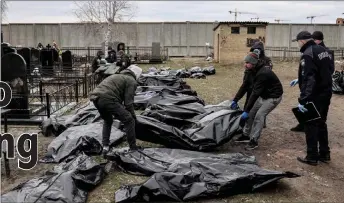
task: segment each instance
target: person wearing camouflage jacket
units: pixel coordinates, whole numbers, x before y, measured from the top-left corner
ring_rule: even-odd
[[[137,149],[136,143],[135,124],[136,120],[136,116],[134,110],[134,99],[135,93],[137,86],[137,80],[142,73],[142,69],[136,66],[131,66],[124,70],[118,74],[114,74],[104,79],[95,89],[90,95],[90,99],[98,110],[101,117],[104,121],[102,133],[103,153],[104,155],[108,152],[109,148],[109,140],[111,132],[111,127],[113,123],[113,116],[120,121],[124,126],[124,132],[126,133],[129,146],[132,151]]]

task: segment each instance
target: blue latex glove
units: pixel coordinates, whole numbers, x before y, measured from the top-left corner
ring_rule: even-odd
[[[243,120],[246,120],[248,117],[248,113],[247,112],[243,112],[241,116],[242,121]]]
[[[294,85],[298,84],[298,79],[295,79],[291,81],[290,84],[291,87],[296,86]]]
[[[307,112],[308,111],[303,105],[299,104],[298,105],[298,109],[303,113]]]
[[[238,107],[238,106],[237,102],[233,101],[232,102],[230,106],[231,109],[237,109]]]

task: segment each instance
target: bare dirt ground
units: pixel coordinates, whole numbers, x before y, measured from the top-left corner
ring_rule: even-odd
[[[299,92],[298,87],[289,87],[289,82],[297,76],[297,62],[284,62],[274,61],[274,71],[279,77],[284,87],[283,102],[267,117],[267,128],[265,128],[259,141],[259,147],[250,153],[244,150],[244,144],[237,144],[230,142],[219,148],[219,152],[240,152],[256,156],[260,166],[264,168],[285,171],[291,171],[302,175],[302,177],[293,179],[283,179],[276,184],[256,193],[239,195],[198,202],[311,202],[343,202],[342,186],[344,182],[344,151],[343,147],[344,137],[343,123],[344,119],[344,110],[343,103],[344,95],[333,95],[328,118],[329,140],[332,153],[331,155],[332,161],[328,164],[322,163],[317,166],[310,166],[297,162],[296,157],[305,155],[305,138],[304,133],[294,133],[289,130],[294,126],[298,123],[290,110],[297,104],[297,99]],[[216,104],[232,98],[241,84],[243,73],[242,65],[224,65],[214,64],[216,68],[216,75],[210,76],[205,79],[187,79],[188,84],[197,91],[199,96],[205,100],[207,104]],[[90,193],[88,202],[114,202],[114,193],[121,185],[141,183],[148,178],[130,175],[118,171],[114,171],[106,177],[100,186]],[[31,171],[21,171],[17,169],[15,160],[10,160],[12,167],[12,178],[8,179],[2,175],[2,193],[7,191],[19,183],[37,176],[53,165],[39,164]],[[175,59],[165,65],[174,68],[211,65],[198,59]],[[44,154],[47,147],[53,138],[46,138],[40,135],[39,140],[39,153],[40,159]],[[19,134],[23,132],[37,132],[38,128],[24,129],[10,126],[9,131],[14,134]],[[146,147],[156,146],[149,143],[140,142],[139,144]],[[240,103],[244,103],[244,97]],[[146,68],[151,66],[143,66],[139,65]]]

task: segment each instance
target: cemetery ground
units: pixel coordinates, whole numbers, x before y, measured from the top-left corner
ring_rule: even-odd
[[[284,62],[274,61],[274,70],[283,84],[284,92],[283,101],[267,118],[267,128],[265,128],[259,141],[259,147],[252,151],[245,151],[244,144],[237,144],[232,141],[217,149],[215,153],[238,152],[256,156],[260,166],[267,169],[286,171],[291,171],[303,175],[299,178],[281,180],[265,189],[251,194],[244,194],[228,197],[220,197],[216,199],[202,200],[197,202],[260,202],[264,201],[275,202],[289,201],[298,202],[321,202],[341,202],[343,197],[344,169],[343,159],[344,155],[344,138],[343,134],[344,110],[343,103],[344,95],[337,95],[333,96],[328,118],[329,140],[332,153],[332,160],[330,164],[321,163],[317,166],[310,166],[297,162],[296,157],[305,155],[305,133],[290,132],[290,128],[298,124],[290,110],[297,104],[297,99],[299,91],[298,87],[290,87],[289,82],[297,76],[298,62]],[[233,97],[242,81],[243,71],[242,64],[226,66],[215,64],[216,74],[203,79],[187,79],[187,83],[209,104],[217,104]],[[136,184],[146,181],[148,177],[129,175],[116,170],[111,172],[99,186],[89,194],[88,202],[114,202],[114,193],[121,185],[130,184]],[[33,169],[29,171],[18,170],[16,160],[10,160],[12,177],[8,180],[4,175],[4,169],[2,163],[2,194],[22,182],[33,178],[43,173],[48,169],[52,168],[52,164],[39,164]],[[198,66],[203,67],[213,64],[199,59],[173,59],[163,66],[177,68]],[[39,158],[44,157],[47,146],[55,137],[45,137],[39,134]],[[25,132],[37,132],[39,128],[9,126],[9,132],[15,135]],[[154,144],[138,141],[139,145],[146,147],[160,147]],[[145,69],[155,65],[139,65]],[[244,97],[239,103],[243,106]],[[104,161],[99,156],[97,160]],[[124,142],[121,146],[127,146]],[[156,65],[157,68],[163,65]]]

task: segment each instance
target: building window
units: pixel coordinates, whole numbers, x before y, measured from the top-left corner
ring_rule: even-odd
[[[256,27],[248,27],[247,30],[247,34],[256,34]]]
[[[240,27],[231,27],[231,34],[240,34]]]

